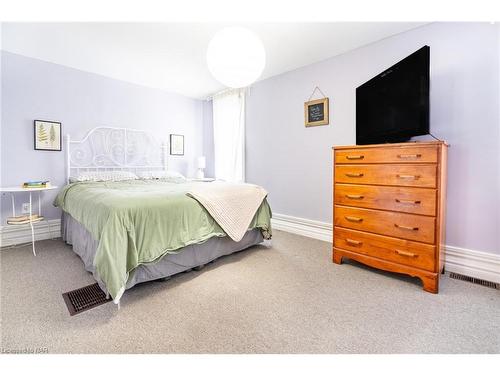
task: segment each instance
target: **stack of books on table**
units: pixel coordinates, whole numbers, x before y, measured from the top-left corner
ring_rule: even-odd
[[[31,221],[29,215],[16,216],[7,218],[7,224],[12,225],[17,225],[26,224],[32,222],[37,222],[43,220],[44,218],[43,216],[37,215],[33,214],[35,215],[31,215]]]
[[[46,188],[51,187],[50,181],[27,181],[29,182],[24,182],[22,186],[25,188],[29,189],[30,188]]]

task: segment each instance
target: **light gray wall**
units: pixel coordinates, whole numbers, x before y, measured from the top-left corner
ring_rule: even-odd
[[[1,153],[2,145],[2,115],[1,117],[2,109],[2,88],[1,90],[2,84],[2,56],[3,56],[1,52],[2,50],[2,29],[3,25],[0,21],[0,168],[1,170],[2,162],[2,151]],[[2,174],[0,169],[0,186],[3,186],[2,181]],[[0,215],[1,213],[1,199],[0,201]]]
[[[149,131],[157,135],[158,139],[167,141],[170,133],[185,134],[185,156],[169,156],[170,168],[177,170],[189,176],[194,176],[196,157],[203,154],[203,101],[136,85],[10,53],[2,51],[2,111],[1,174],[2,186],[18,185],[27,180],[49,179],[54,184],[61,186],[65,183],[65,161],[64,144],[62,152],[33,151],[33,119],[53,120],[62,122],[63,135],[70,134],[72,139],[81,139],[92,128],[100,126],[135,128]],[[43,205],[44,215],[50,218],[60,218],[60,212],[51,205],[56,193],[48,192],[44,194]],[[11,215],[9,197],[4,194],[1,199],[2,207],[1,212],[2,220]],[[19,205],[28,198],[17,196]]]
[[[449,152],[447,223],[447,244],[455,246],[500,254],[500,189],[498,175],[500,170],[499,105],[499,34],[497,25],[472,23],[437,23],[418,28],[321,62],[259,82],[253,86],[247,101],[246,134],[247,149],[246,162],[247,181],[264,186],[269,192],[269,198],[273,212],[326,222],[332,221],[332,146],[355,144],[355,88],[424,45],[431,46],[431,132],[451,145]],[[330,99],[330,126],[304,128],[303,104],[317,84]]]

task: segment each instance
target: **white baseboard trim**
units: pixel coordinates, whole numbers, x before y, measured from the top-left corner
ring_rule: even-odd
[[[446,245],[445,248],[445,270],[476,278],[498,283],[500,283],[500,255],[452,246]]]
[[[6,225],[0,227],[0,247],[4,247],[31,242],[31,229],[29,225]],[[53,238],[61,237],[61,219],[53,219],[51,220],[38,222],[33,224],[35,235],[35,241]],[[50,226],[50,233],[49,230],[49,224]]]
[[[445,270],[456,273],[497,283],[500,283],[500,255],[452,246],[445,245]],[[332,243],[332,224],[280,214],[273,214],[272,223],[273,229],[282,230],[288,232]]]
[[[280,214],[274,214],[271,220],[272,228],[320,240],[328,242],[332,242],[332,224],[308,219],[301,218]]]

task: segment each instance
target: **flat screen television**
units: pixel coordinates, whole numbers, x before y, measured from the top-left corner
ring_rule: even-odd
[[[361,145],[367,144],[404,142],[417,135],[424,135],[429,133],[429,92],[430,70],[430,46],[425,46],[365,83],[356,89],[356,144]]]

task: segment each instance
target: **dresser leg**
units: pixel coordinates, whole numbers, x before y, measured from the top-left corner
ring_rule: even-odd
[[[342,254],[340,254],[340,252],[333,250],[333,262],[336,264],[342,264]]]
[[[428,292],[436,294],[438,293],[439,281],[439,274],[437,274],[433,276],[424,276],[419,278],[422,280],[423,285],[423,289]]]

